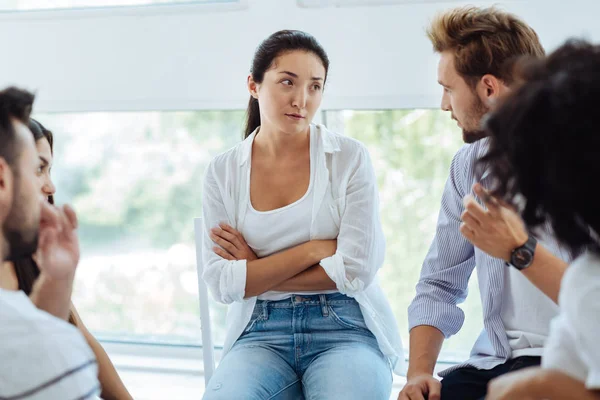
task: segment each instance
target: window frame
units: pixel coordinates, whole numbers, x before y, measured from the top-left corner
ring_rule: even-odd
[[[8,10],[0,9],[0,21],[5,20],[15,21],[24,20],[54,20],[64,18],[75,19],[105,17],[149,16],[181,14],[205,13],[237,11],[247,9],[249,0],[234,0],[231,2],[225,2],[197,3],[192,0],[176,0],[172,3],[166,3],[114,6],[97,6],[69,8],[27,9],[22,10],[18,9]]]

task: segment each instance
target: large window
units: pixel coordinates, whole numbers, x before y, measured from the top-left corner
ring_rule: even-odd
[[[240,111],[207,112],[174,112],[51,114],[34,116],[55,134],[54,165],[52,173],[57,190],[56,198],[59,203],[68,202],[74,205],[79,217],[82,258],[77,273],[74,302],[82,318],[91,330],[103,337],[132,340],[200,343],[200,330],[193,228],[193,218],[201,215],[202,180],[205,167],[213,156],[231,147],[240,140],[244,114]],[[225,312],[225,307],[211,303],[217,344],[222,341]]]
[[[79,214],[82,259],[77,275],[74,302],[84,321],[92,331],[104,338],[169,342],[200,343],[200,331],[193,236],[193,218],[201,215],[202,178],[210,158],[240,142],[244,116],[242,111],[204,111],[200,112],[147,112],[125,113],[48,114],[35,116],[55,134],[55,162],[53,170],[58,202],[71,202]],[[369,148],[379,181],[383,224],[387,242],[387,254],[381,280],[395,312],[405,344],[408,345],[407,308],[414,294],[422,262],[434,234],[440,201],[451,158],[461,145],[461,134],[447,115],[436,110],[394,110],[390,111],[329,111],[323,113],[323,122],[332,129],[360,140]],[[449,360],[464,359],[481,328],[481,312],[476,279],[471,281],[472,291],[463,307],[468,318],[460,334],[445,343],[443,358]],[[223,343],[225,324],[225,307],[211,302],[215,343]]]
[[[442,193],[448,174],[451,159],[462,144],[462,136],[454,121],[442,110],[408,110],[366,111],[333,111],[325,113],[323,122],[331,129],[360,140],[368,147],[378,179],[380,194],[382,223],[386,239],[386,261],[379,275],[382,285],[390,301],[399,325],[405,347],[408,351],[408,329],[407,308],[415,294],[415,286],[418,280],[422,263],[434,235]],[[470,294],[462,307],[466,315],[466,321],[460,333],[445,342],[441,358],[448,361],[465,360],[482,326],[482,316],[477,279],[470,279]]]

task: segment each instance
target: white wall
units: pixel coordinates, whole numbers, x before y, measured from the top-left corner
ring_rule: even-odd
[[[448,7],[468,3],[446,1],[390,6],[334,8],[297,8],[295,0],[248,0],[246,8],[222,12],[209,11],[203,6],[157,7],[0,14],[0,36],[3,56],[0,65],[0,86],[14,84],[36,90],[38,94],[37,111],[153,110],[232,109],[244,108],[247,100],[245,82],[253,52],[260,41],[276,30],[284,28],[301,29],[314,34],[329,53],[332,64],[323,108],[376,108],[437,107],[440,92],[436,82],[436,57],[424,35],[424,28],[435,13]],[[571,35],[583,35],[592,40],[600,39],[600,2],[593,0],[508,0],[500,3],[502,7],[521,16],[537,30],[549,50]],[[488,1],[478,1],[476,5],[490,5]]]

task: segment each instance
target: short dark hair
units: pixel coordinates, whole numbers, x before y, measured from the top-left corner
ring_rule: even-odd
[[[13,124],[14,119],[28,125],[34,99],[34,95],[29,92],[13,87],[8,88],[0,91],[0,157],[5,159],[10,166],[14,167],[20,151]]]
[[[490,150],[480,165],[489,165],[496,180],[494,194],[511,203],[520,206],[525,223],[531,227],[549,223],[558,239],[575,254],[589,248],[599,249],[600,215],[597,210],[597,189],[594,183],[600,174],[598,155],[600,147],[600,136],[595,116],[600,104],[600,47],[581,40],[569,40],[546,58],[535,60],[527,59],[522,62],[521,74],[522,82],[486,119],[485,128],[491,136]]]

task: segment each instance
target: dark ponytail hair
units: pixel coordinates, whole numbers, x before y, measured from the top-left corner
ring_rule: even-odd
[[[256,83],[262,83],[266,71],[270,68],[276,58],[286,52],[298,50],[312,53],[319,57],[322,62],[325,69],[326,77],[329,66],[329,60],[327,54],[323,48],[313,36],[307,33],[296,30],[281,30],[271,35],[260,44],[255,52],[251,68],[251,72],[253,79]],[[248,103],[247,114],[244,138],[247,138],[261,124],[260,117],[260,112],[258,100],[251,96]]]
[[[260,112],[259,104],[258,100],[252,96],[250,96],[247,109],[247,113],[245,131],[244,138],[247,138],[255,129],[261,125]]]
[[[18,288],[29,296],[31,293],[35,282],[38,278],[40,274],[39,268],[33,257],[30,256],[13,262],[13,264],[18,283]],[[53,135],[51,131],[47,129],[39,122],[30,117],[28,126],[33,135],[35,141],[46,139],[49,143],[52,154],[53,152]],[[69,322],[74,325],[76,325],[74,317],[71,312],[69,315]],[[54,204],[53,196],[49,196],[48,200],[50,204]]]

